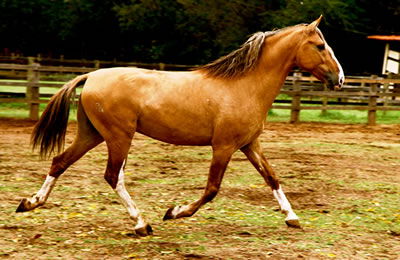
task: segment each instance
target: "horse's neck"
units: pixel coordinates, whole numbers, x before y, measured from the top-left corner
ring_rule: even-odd
[[[257,93],[257,96],[261,105],[265,106],[265,109],[268,109],[279,93],[280,89],[289,73],[294,66],[297,50],[299,43],[302,38],[302,34],[301,31],[296,31],[292,32],[284,32],[283,35],[274,35],[267,38],[264,49],[261,55],[260,63],[253,73],[249,74],[248,81],[249,79],[249,86],[254,87],[254,93]]]

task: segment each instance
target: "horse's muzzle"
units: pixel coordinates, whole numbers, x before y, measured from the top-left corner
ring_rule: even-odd
[[[329,72],[325,74],[325,82],[328,89],[333,90],[339,90],[342,88],[344,81],[344,79],[340,78],[339,79],[339,75],[331,72]]]

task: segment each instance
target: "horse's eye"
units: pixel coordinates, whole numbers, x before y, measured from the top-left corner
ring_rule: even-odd
[[[317,45],[318,50],[321,51],[325,50],[325,44],[319,44],[321,45]]]

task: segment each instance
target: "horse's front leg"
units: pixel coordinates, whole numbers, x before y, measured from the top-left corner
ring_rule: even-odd
[[[213,156],[209,172],[208,180],[206,188],[202,197],[198,200],[189,204],[189,205],[171,207],[166,213],[163,219],[164,220],[181,218],[182,217],[189,217],[193,215],[200,207],[213,199],[217,194],[219,190],[223,177],[223,176],[231,157],[235,150],[232,148],[219,148],[213,147]]]
[[[107,141],[108,150],[109,154],[107,168],[104,176],[106,181],[112,188],[116,194],[119,198],[123,205],[127,210],[130,216],[130,218],[136,222],[135,231],[137,235],[141,236],[145,236],[152,235],[153,231],[150,225],[146,222],[141,213],[141,212],[127,191],[125,187],[124,176],[124,168],[126,160],[131,143],[130,138],[125,138],[116,134],[114,135],[119,137],[111,141]]]
[[[124,172],[125,160],[119,172],[118,179],[116,186],[114,189],[115,192],[118,196],[124,207],[127,209],[130,216],[133,220],[137,222],[135,227],[135,231],[139,236],[143,236],[152,235],[153,231],[151,227],[145,220],[142,215],[140,210],[132,199],[125,187],[124,176]]]
[[[264,156],[258,139],[254,139],[252,143],[242,148],[241,150],[247,157],[257,170],[262,176],[271,188],[275,198],[278,202],[282,213],[286,215],[285,223],[290,227],[301,228],[299,220],[297,216],[292,209],[290,204],[282,190],[281,186],[276,175]]]

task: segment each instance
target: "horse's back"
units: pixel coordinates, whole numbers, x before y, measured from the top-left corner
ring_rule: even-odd
[[[201,74],[194,72],[173,72],[157,71],[134,68],[112,68],[100,70],[90,73],[87,81],[82,91],[82,100],[83,106],[93,124],[98,128],[103,128],[103,133],[112,128],[124,129],[128,132],[137,131],[154,138],[171,143],[194,145],[208,145],[211,141],[216,107],[212,105],[211,94],[203,88],[205,84],[201,84]]]

